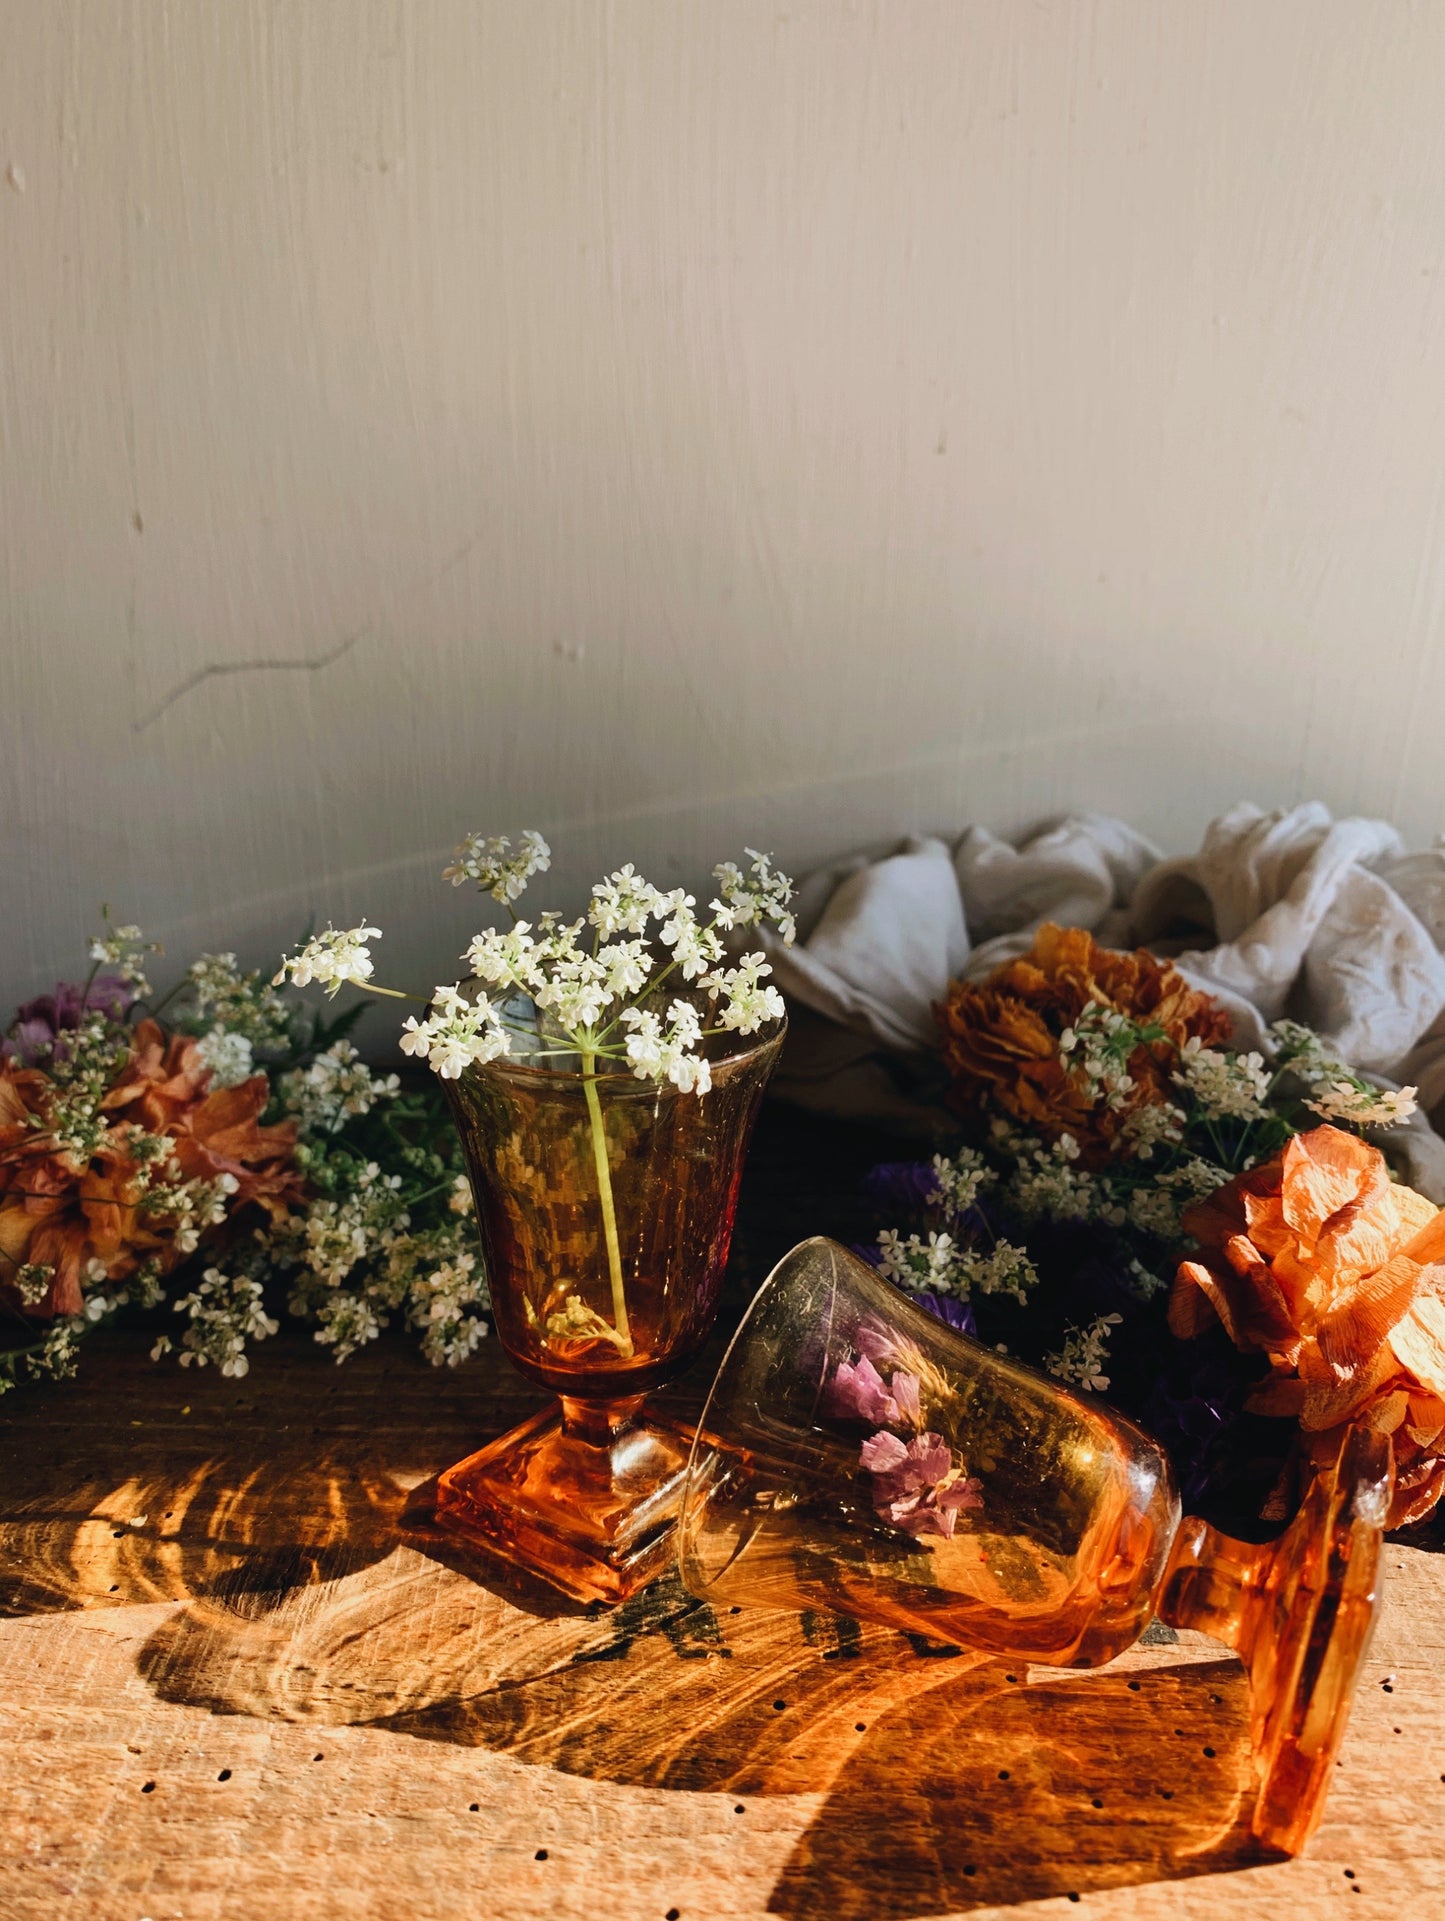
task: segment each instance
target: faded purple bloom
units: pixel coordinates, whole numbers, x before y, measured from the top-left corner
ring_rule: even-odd
[[[896,1371],[887,1385],[866,1353],[856,1364],[840,1362],[829,1384],[828,1412],[836,1418],[857,1419],[874,1426],[916,1424],[920,1418],[918,1381],[915,1377]]]
[[[954,1467],[948,1444],[940,1435],[930,1432],[918,1435],[906,1445],[896,1436],[882,1431],[868,1438],[860,1448],[860,1464],[873,1478],[873,1500],[876,1513],[917,1537],[930,1532],[951,1539],[957,1512],[982,1506],[981,1484]]]
[[[20,1007],[7,1037],[0,1044],[0,1058],[18,1058],[22,1065],[32,1066],[54,1057],[65,1059],[64,1035],[78,1029],[85,1014],[98,1013],[112,1021],[123,1021],[133,1002],[135,996],[129,984],[118,976],[98,975],[87,990],[79,983],[58,983],[53,993],[35,998]]]
[[[977,1336],[976,1322],[972,1306],[955,1298],[928,1291],[908,1295],[914,1303],[954,1330],[972,1338]]]
[[[880,1212],[914,1214],[937,1205],[941,1195],[936,1174],[930,1162],[890,1162],[875,1165],[865,1174],[862,1185],[865,1200]]]

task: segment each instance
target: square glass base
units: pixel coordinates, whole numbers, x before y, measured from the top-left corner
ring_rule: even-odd
[[[673,1527],[679,1508],[693,1432],[648,1415],[636,1403],[624,1409],[579,1409],[572,1401],[543,1411],[444,1472],[438,1480],[434,1522],[441,1530],[479,1542],[584,1602],[620,1603],[664,1572],[674,1554]]]

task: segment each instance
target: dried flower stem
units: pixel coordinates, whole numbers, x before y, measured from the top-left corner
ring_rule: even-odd
[[[634,1350],[628,1317],[606,1134],[596,1083],[596,1054],[589,1050],[581,1050],[583,1087],[587,1105],[609,1267],[614,1323],[619,1351],[629,1358]]]

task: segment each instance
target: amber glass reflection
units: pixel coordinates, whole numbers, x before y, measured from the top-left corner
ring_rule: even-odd
[[[727,1259],[746,1149],[764,1087],[783,1043],[780,1026],[761,1041],[711,1059],[711,1088],[702,1095],[616,1073],[585,1077],[575,1061],[503,1057],[446,1084],[471,1174],[498,1336],[520,1372],[562,1397],[560,1405],[448,1471],[439,1484],[438,1519],[485,1537],[493,1545],[585,1599],[619,1600],[665,1566],[691,1436],[642,1412],[642,1396],[687,1367],[711,1330]]]
[[[992,1654],[1056,1665],[1097,1666],[1132,1644],[1155,1613],[1235,1646],[1250,1669],[1260,1784],[1254,1829],[1268,1843],[1295,1852],[1317,1821],[1374,1609],[1376,1569],[1390,1476],[1388,1443],[1358,1431],[1338,1465],[1316,1483],[1291,1530],[1263,1548],[1232,1541],[1181,1513],[1165,1453],[1145,1433],[1101,1404],[1075,1395],[928,1317],[854,1255],[821,1238],[794,1249],[760,1290],[719,1371],[694,1444],[678,1542],[684,1583],[712,1603],[834,1609]]]

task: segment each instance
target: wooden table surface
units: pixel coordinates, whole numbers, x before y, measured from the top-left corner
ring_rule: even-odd
[[[967,1663],[954,1651],[832,1617],[710,1611],[668,1580],[616,1612],[587,1611],[400,1531],[409,1492],[537,1403],[494,1347],[456,1373],[427,1369],[402,1342],[385,1341],[340,1369],[295,1330],[264,1346],[244,1382],[147,1363],[148,1332],[120,1329],[97,1336],[78,1382],[12,1395],[0,1408],[0,1909],[4,1921],[468,1921],[486,1916],[675,1921],[774,1915],[809,1921],[898,1921],[947,1914],[1269,1917],[1445,1915],[1445,1555],[1417,1545],[1387,1547],[1385,1603],[1323,1827],[1301,1860],[1263,1859],[1247,1837],[1248,1760],[1244,1677],[1232,1656],[1195,1636],[1149,1638],[1110,1668],[1085,1675]],[[750,1173],[730,1288],[733,1314],[773,1259],[805,1231],[857,1232],[847,1195],[876,1142],[769,1114]],[[688,1407],[711,1370],[707,1359],[674,1395]]]

